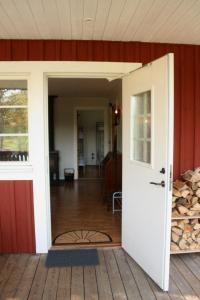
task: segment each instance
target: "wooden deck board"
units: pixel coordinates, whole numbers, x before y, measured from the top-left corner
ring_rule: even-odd
[[[186,300],[200,300],[198,296],[195,293],[193,289],[189,283],[187,281],[182,275],[172,261],[171,259],[171,264],[170,271],[172,277],[182,294]]]
[[[25,269],[26,266],[27,268],[27,263],[29,256],[28,254],[24,254],[19,256],[19,259],[15,265],[2,291],[2,298],[5,299],[12,299],[14,296],[16,292],[19,285],[19,283]]]
[[[138,265],[135,261],[133,261],[127,254],[127,260],[131,269],[132,272],[135,279],[141,295],[143,300],[155,300],[156,298],[153,292],[143,271]]]
[[[31,255],[28,260],[27,262],[27,266],[22,276],[16,291],[14,298],[19,299],[27,299],[32,285],[37,267],[39,262],[40,256],[38,255]]]
[[[66,267],[68,268],[64,268],[60,269],[59,277],[58,281],[57,298],[55,299],[60,300],[64,299],[66,300],[70,300],[71,294],[71,267]]]
[[[83,267],[73,267],[72,270],[72,274],[71,291],[71,299],[74,300],[80,300],[84,299],[84,288]]]
[[[0,255],[0,266],[3,266],[0,270],[0,300],[14,299],[21,300],[40,300],[44,299],[67,300],[120,300],[124,299],[145,300],[200,300],[200,254],[186,254],[172,257],[170,271],[170,284],[168,292],[163,292],[129,256],[121,249],[101,249],[98,250],[100,264],[95,267],[81,267],[53,268],[47,269],[45,266],[46,255],[29,255],[25,254],[17,255]]]
[[[126,292],[128,299],[131,299],[131,297],[135,300],[142,300],[139,290],[137,286],[134,278],[131,271],[126,259],[124,251],[121,249],[115,249],[114,252],[117,262],[121,276]]]
[[[85,299],[92,300],[98,300],[98,294],[97,285],[96,274],[95,267],[93,267],[87,266],[89,267],[84,267],[84,281],[85,295]]]
[[[45,263],[46,255],[42,255],[41,254],[40,259],[36,272],[33,283],[32,284],[30,292],[28,299],[31,300],[35,300],[42,299],[44,289],[47,275],[48,271],[46,267],[45,268]]]
[[[185,279],[187,282],[191,287],[198,297],[199,294],[200,296],[200,283],[198,279],[192,272],[177,255],[176,257],[172,257],[172,261],[181,274]]]
[[[103,299],[112,300],[113,298],[110,283],[109,279],[105,262],[105,258],[102,250],[100,250],[98,251],[99,257],[99,265],[96,266],[96,272],[97,284],[98,288],[99,300],[105,300]]]
[[[107,267],[108,273],[109,278],[112,291],[113,297],[115,300],[123,300],[127,299],[126,293],[124,287],[119,271],[114,254],[112,250],[104,250],[105,259]]]

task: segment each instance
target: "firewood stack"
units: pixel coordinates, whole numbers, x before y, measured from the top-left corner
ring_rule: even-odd
[[[182,220],[176,220],[172,221],[171,245],[171,251],[189,250],[193,250],[200,249],[200,226],[199,219],[193,219],[187,220],[189,219],[184,219]]]
[[[193,171],[189,170],[182,175],[182,180],[176,180],[173,185],[173,192],[172,215],[172,224],[171,247],[171,251],[190,250],[200,250],[200,218],[198,218],[200,215],[200,168],[198,168]],[[184,219],[180,219],[182,215]],[[194,217],[197,216],[197,218]]]

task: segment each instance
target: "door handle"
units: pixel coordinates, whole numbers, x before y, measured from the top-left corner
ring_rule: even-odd
[[[165,182],[163,181],[159,182],[161,183],[151,182],[149,183],[155,185],[165,187]]]

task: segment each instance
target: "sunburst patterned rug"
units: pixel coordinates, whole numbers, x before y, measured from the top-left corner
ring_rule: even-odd
[[[102,243],[108,243],[112,242],[112,238],[107,234],[99,231],[91,230],[73,230],[75,231],[71,231],[63,233],[56,237],[53,244],[56,245],[79,244]]]

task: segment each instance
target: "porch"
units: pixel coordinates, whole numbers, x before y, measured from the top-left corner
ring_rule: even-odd
[[[162,292],[132,259],[119,248],[112,249],[99,249],[99,254],[100,264],[96,267],[90,267],[56,268],[48,269],[44,266],[46,255],[30,255],[26,254],[4,255],[0,255],[0,299],[10,299],[14,300],[31,299],[71,299],[75,300],[87,299],[97,299],[108,300],[112,299],[157,300],[200,300],[200,255],[196,254],[173,256],[171,257],[170,280],[170,288],[168,293]]]

